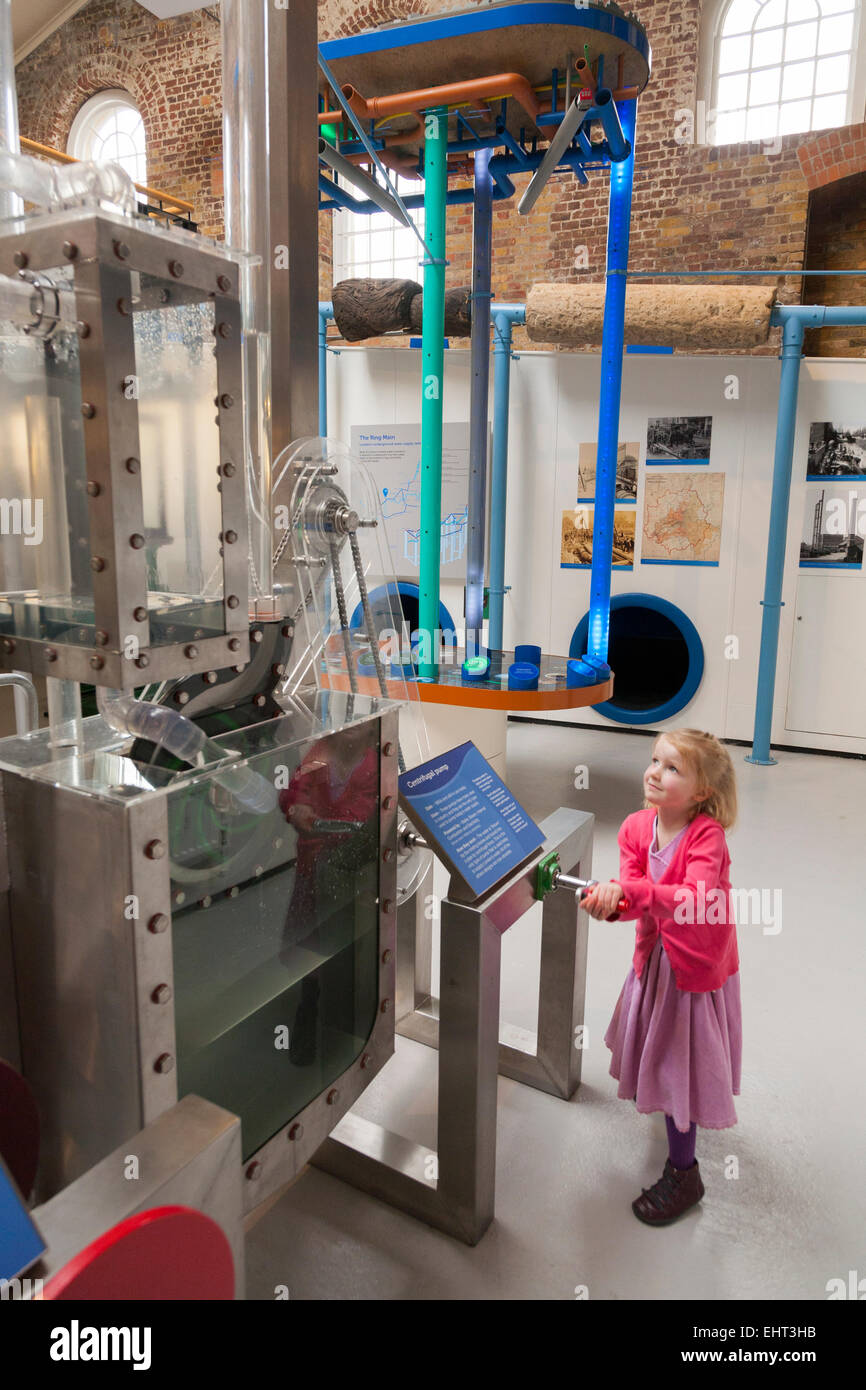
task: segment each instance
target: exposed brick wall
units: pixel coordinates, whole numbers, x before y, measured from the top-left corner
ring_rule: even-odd
[[[683,110],[694,110],[701,0],[634,0],[635,11],[647,28],[653,48],[653,77],[640,103],[632,232],[632,268],[665,271],[803,267],[810,187],[866,167],[866,125],[809,137],[787,136],[773,153],[756,143],[716,148],[698,143],[680,143]],[[147,132],[150,182],[192,201],[202,230],[222,234],[220,55],[218,24],[203,11],[161,22],[132,0],[93,0],[17,68],[22,134],[64,148],[73,117],[85,99],[105,87],[125,87],[141,108]],[[569,174],[553,178],[528,219],[517,215],[516,200],[495,205],[493,285],[497,299],[521,300],[536,280],[600,280],[605,258],[607,181],[596,176],[583,188]],[[328,39],[425,13],[468,7],[474,0],[318,0],[320,36]],[[453,207],[448,214],[449,284],[468,283],[471,260],[471,211]],[[330,297],[332,282],[330,217],[320,216],[320,297]],[[803,281],[790,277],[779,281],[782,300],[798,302]],[[586,247],[588,270],[574,265],[577,248]],[[762,355],[778,350],[776,334],[768,347],[755,350]],[[826,295],[849,293],[835,282]],[[528,180],[514,178],[519,193]],[[847,344],[846,353],[866,351]]]
[[[92,0],[17,66],[20,134],[65,151],[72,120],[87,99],[104,89],[123,88],[133,97],[143,117],[147,141],[149,184],[191,202],[201,231],[222,236],[223,214],[220,184],[214,180],[214,162],[221,154],[222,124],[220,34],[218,21],[202,10],[162,22],[132,0]]]
[[[866,172],[859,172],[827,185],[820,186],[811,194],[806,268],[848,270],[863,270],[866,265]],[[803,298],[806,303],[837,305],[866,302],[866,273],[860,277],[811,276],[806,280]],[[804,348],[806,354],[816,356],[866,356],[866,328],[848,327],[832,327],[807,332]]]

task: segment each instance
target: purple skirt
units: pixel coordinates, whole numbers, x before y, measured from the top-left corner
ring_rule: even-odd
[[[738,1123],[732,1096],[740,1095],[742,1033],[739,973],[732,974],[720,989],[699,993],[680,991],[659,935],[639,980],[631,967],[603,1040],[612,1053],[610,1074],[619,1081],[618,1097],[634,1101],[641,1114],[661,1111],[672,1116],[677,1129],[686,1133],[693,1122],[702,1128],[723,1129]]]

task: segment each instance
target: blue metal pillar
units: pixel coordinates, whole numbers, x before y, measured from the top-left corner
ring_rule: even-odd
[[[592,556],[588,642],[588,653],[606,662],[608,656],[613,528],[624,342],[625,306],[634,166],[634,145],[636,121],[636,99],[621,103],[620,114],[624,134],[631,147],[628,158],[610,166],[610,181],[606,292],[603,328],[598,438]]]
[[[327,324],[333,316],[333,302],[319,302],[318,308],[319,320],[318,345],[319,351],[319,434],[321,438],[327,437],[328,410],[327,364]]]
[[[802,347],[805,328],[826,325],[853,325],[866,323],[866,307],[778,306],[773,311],[773,324],[783,328],[782,363],[766,566],[755,719],[752,751],[745,761],[770,767],[778,762],[770,754],[770,746],[787,537],[789,505]]]
[[[501,651],[503,647],[503,634],[505,579],[505,559],[510,371],[513,325],[525,323],[525,305],[494,304],[492,308],[494,335],[494,409],[491,478],[491,502],[489,568],[489,626],[488,643],[491,651]]]
[[[466,619],[466,657],[470,658],[480,652],[482,645],[486,536],[486,513],[491,292],[492,228],[492,181],[489,169],[492,150],[485,148],[476,151],[474,158],[474,201],[472,291],[470,445],[467,532],[467,559],[465,613]]]

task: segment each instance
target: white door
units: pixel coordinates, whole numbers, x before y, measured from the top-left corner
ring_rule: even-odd
[[[862,572],[846,575],[807,573],[801,571],[798,576],[796,607],[786,715],[786,728],[793,731],[866,738],[866,576]]]

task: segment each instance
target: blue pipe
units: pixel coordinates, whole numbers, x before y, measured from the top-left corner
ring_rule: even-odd
[[[783,328],[780,388],[765,579],[755,718],[752,752],[745,761],[767,766],[775,765],[777,760],[770,756],[770,746],[782,597],[800,370],[804,333],[807,327],[866,324],[866,307],[840,306],[777,306],[773,311],[771,323]]]
[[[603,324],[595,503],[594,511],[588,646],[589,654],[607,662],[608,655],[613,529],[624,341],[625,305],[634,163],[634,141],[636,121],[636,100],[622,102],[623,128],[631,150],[627,159],[610,167],[610,180],[606,290]]]
[[[505,582],[505,559],[510,371],[513,325],[525,323],[525,306],[513,304],[492,304],[494,334],[493,346],[494,366],[494,415],[491,472],[489,574],[489,621],[488,644],[491,651],[501,651],[503,647],[503,633]]]
[[[327,324],[333,317],[333,302],[319,302],[318,308],[319,328],[318,334],[319,390],[319,436],[323,438],[327,437],[328,406],[327,371]]]
[[[587,115],[582,124],[586,125],[594,117],[600,119],[606,137],[610,159],[616,163],[624,162],[631,152],[631,144],[626,136],[611,92],[607,89],[597,89],[595,96],[595,106]]]
[[[485,513],[487,486],[491,278],[492,244],[492,180],[490,175],[491,155],[488,149],[476,151],[474,163],[474,199],[472,289],[470,434],[466,591],[466,658],[480,654],[482,644],[486,536]]]

